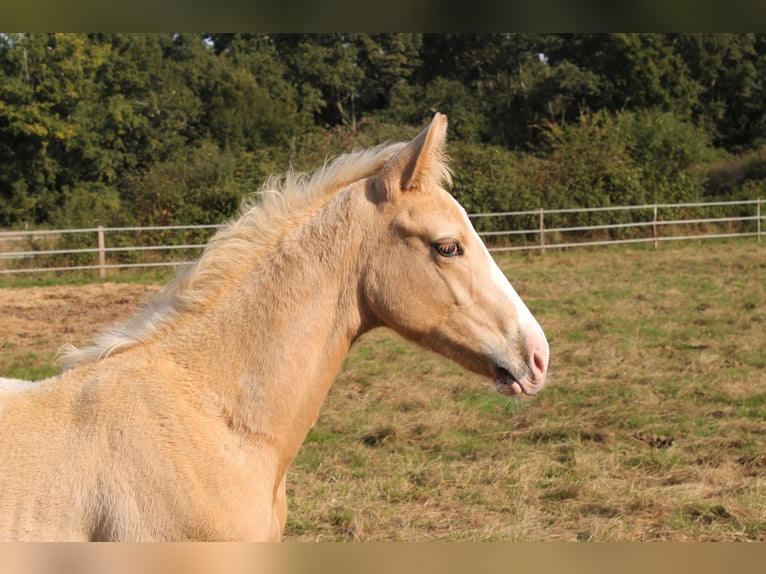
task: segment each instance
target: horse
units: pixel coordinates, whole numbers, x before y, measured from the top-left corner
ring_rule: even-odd
[[[290,171],[265,183],[262,194],[243,202],[240,215],[217,230],[197,260],[178,273],[151,305],[96,337],[91,346],[66,349],[62,373],[34,384],[5,379],[0,386],[0,539],[62,541],[274,541],[282,538],[287,512],[285,478],[352,344],[364,333],[382,326],[493,381],[497,391],[508,395],[535,394],[545,385],[550,348],[543,330],[491,256],[460,204],[451,195],[452,172],[446,156],[447,117],[439,113],[413,140],[345,153],[311,174]]]

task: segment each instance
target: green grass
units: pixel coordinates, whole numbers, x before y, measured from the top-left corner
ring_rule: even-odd
[[[312,434],[326,427],[350,432],[328,445],[308,441],[294,463],[289,476],[288,540],[762,540],[766,535],[762,482],[766,473],[764,425],[766,336],[762,327],[766,311],[766,246],[737,242],[642,249],[577,251],[502,257],[498,260],[545,329],[551,343],[550,385],[534,398],[510,399],[497,395],[488,383],[383,331],[369,334],[351,352]],[[338,529],[320,496],[329,492],[334,506],[348,512],[350,528]],[[322,460],[322,476],[316,476],[316,460]]]
[[[17,287],[74,286],[104,282],[146,284],[164,283],[172,279],[175,275],[174,271],[167,269],[150,269],[145,271],[125,270],[109,270],[107,277],[99,280],[95,272],[88,273],[80,272],[57,272],[29,275],[24,274],[6,275],[0,275],[0,288]]]
[[[43,353],[27,352],[23,354],[17,354],[9,352],[14,349],[3,344],[3,356],[9,358],[0,362],[3,368],[2,375],[23,380],[41,380],[57,374],[60,370],[55,364],[55,353]]]
[[[658,250],[639,248],[560,251],[498,257],[499,263],[545,329],[551,345],[550,382],[536,397],[510,398],[497,394],[491,384],[383,329],[366,334],[352,350],[288,475],[287,540],[577,540],[600,541],[667,540],[766,540],[766,257],[766,244],[735,242],[664,245]],[[11,362],[15,373],[45,374],[58,341],[51,341],[50,354],[30,353],[12,345],[2,349],[4,369]]]

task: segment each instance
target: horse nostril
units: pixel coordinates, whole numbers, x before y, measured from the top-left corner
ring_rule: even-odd
[[[545,379],[547,368],[548,358],[546,354],[539,349],[535,349],[532,354],[530,368],[533,382],[541,382]]]

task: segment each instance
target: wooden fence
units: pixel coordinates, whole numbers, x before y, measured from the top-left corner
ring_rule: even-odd
[[[761,241],[764,216],[761,199],[742,201],[667,204],[519,211],[469,214],[491,251],[498,252],[571,248],[638,243],[652,243],[656,249],[660,242],[749,237]],[[83,229],[0,231],[0,275],[7,274],[80,271],[95,270],[101,278],[106,277],[108,270],[176,266],[188,263],[197,258],[216,225],[191,225],[185,226],[117,227],[96,227]]]

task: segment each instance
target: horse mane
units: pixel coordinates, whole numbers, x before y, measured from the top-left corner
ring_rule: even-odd
[[[193,309],[215,298],[226,286],[252,269],[263,254],[274,249],[285,233],[318,211],[342,190],[354,183],[377,174],[391,157],[404,147],[406,143],[397,143],[344,154],[311,174],[290,169],[283,177],[269,177],[258,192],[243,201],[239,216],[221,227],[211,238],[197,261],[180,270],[177,275],[146,308],[127,321],[118,323],[96,337],[93,345],[80,349],[71,344],[62,347],[59,353],[65,369],[86,363],[97,361],[147,340],[160,328],[170,323],[182,312]]]

